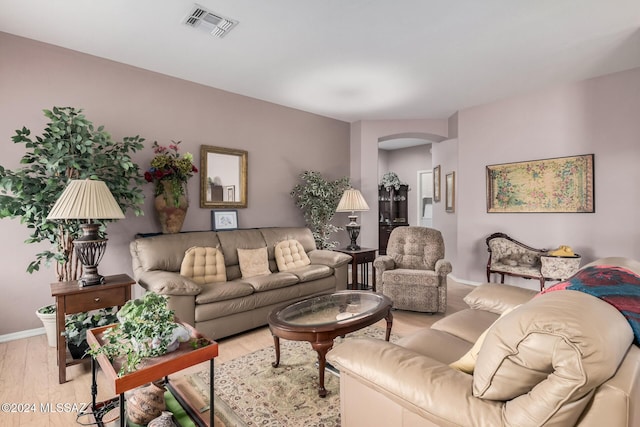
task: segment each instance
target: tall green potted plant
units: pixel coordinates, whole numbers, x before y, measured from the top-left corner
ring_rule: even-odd
[[[318,249],[330,249],[336,247],[338,242],[331,240],[331,234],[342,229],[332,224],[331,221],[336,211],[337,206],[345,190],[350,187],[350,177],[345,177],[332,181],[326,180],[319,172],[313,171],[305,171],[299,176],[303,183],[295,186],[290,194],[295,200],[296,205],[302,210],[308,227],[311,229]]]
[[[18,129],[12,139],[14,143],[25,144],[26,152],[21,160],[22,167],[11,171],[0,165],[0,218],[18,218],[32,231],[25,243],[51,242],[50,248],[36,254],[34,259],[27,267],[27,272],[32,273],[39,270],[42,263],[48,265],[55,261],[57,281],[77,280],[82,271],[73,249],[73,240],[80,235],[80,222],[73,220],[54,223],[46,220],[51,208],[71,179],[99,179],[105,182],[123,211],[132,209],[137,216],[142,214],[143,193],[139,185],[143,184],[143,177],[137,164],[132,161],[131,154],[143,148],[143,137],[126,137],[120,142],[115,142],[102,126],[96,128],[82,113],[81,109],[70,107],[55,107],[51,110],[44,110],[44,114],[49,120],[41,136],[31,137],[31,131],[25,127]],[[100,231],[104,234],[106,221],[95,221],[101,225]]]

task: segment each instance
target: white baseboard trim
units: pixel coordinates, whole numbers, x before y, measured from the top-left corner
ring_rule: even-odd
[[[471,281],[463,279],[458,278],[452,274],[450,273],[449,275],[451,279],[458,283],[468,285],[474,286],[478,286],[486,282],[479,282]]]
[[[39,335],[45,334],[45,330],[43,326],[39,328],[31,329],[8,334],[0,335],[0,343],[5,342],[26,338]]]

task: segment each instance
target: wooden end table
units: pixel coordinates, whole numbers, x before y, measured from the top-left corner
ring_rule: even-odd
[[[343,253],[352,256],[351,271],[352,278],[349,289],[368,289],[368,272],[369,274],[368,264],[373,262],[375,260],[377,249],[365,248],[361,248],[357,250],[352,250],[344,248],[334,249],[334,251]],[[372,290],[376,293],[376,282],[375,271],[372,266],[373,273],[372,280]],[[362,282],[358,280],[358,266],[360,266],[360,274],[362,278]]]
[[[67,360],[66,339],[62,334],[65,330],[65,318],[66,314],[80,313],[98,309],[116,306],[121,308],[131,297],[131,286],[137,282],[124,273],[119,275],[105,276],[105,284],[81,287],[78,281],[72,281],[51,283],[51,294],[56,300],[56,330],[57,362],[59,370],[59,384],[66,382],[66,366],[82,363],[88,359]]]

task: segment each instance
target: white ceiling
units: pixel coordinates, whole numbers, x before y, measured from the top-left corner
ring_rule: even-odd
[[[226,0],[198,0],[203,7],[240,23],[222,40],[181,24],[195,4],[190,0],[0,0],[0,30],[255,98],[346,121],[385,119],[445,118],[460,109],[565,82],[574,81],[640,66],[640,0]]]

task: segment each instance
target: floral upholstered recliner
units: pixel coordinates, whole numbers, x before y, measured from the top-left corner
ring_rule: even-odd
[[[442,313],[446,311],[447,301],[447,276],[452,270],[451,263],[444,259],[445,251],[444,243],[441,232],[432,228],[412,226],[394,228],[389,238],[386,255],[377,257],[374,261],[374,266],[376,277],[377,291],[390,298],[393,302],[393,308],[398,309],[422,312]]]
[[[579,269],[581,258],[578,254],[571,256],[552,256],[547,249],[535,249],[514,239],[503,233],[493,233],[486,240],[489,256],[487,264],[487,281],[490,282],[491,273],[497,273],[501,275],[501,283],[504,283],[504,276],[508,275],[530,279],[536,279],[540,281],[540,289],[543,290],[547,280],[564,280],[571,276]]]

